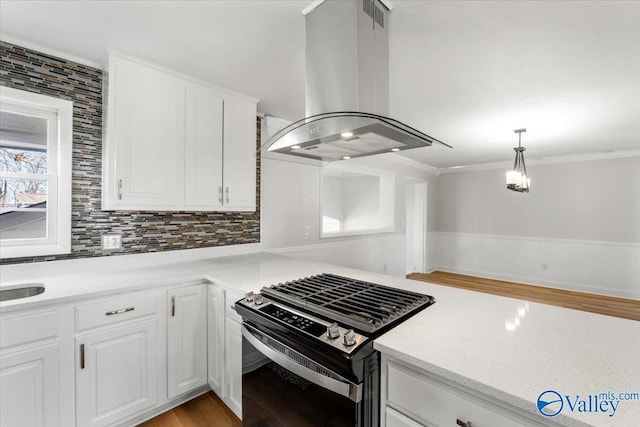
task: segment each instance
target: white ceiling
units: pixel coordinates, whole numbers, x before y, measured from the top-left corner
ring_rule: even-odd
[[[454,146],[453,150],[432,147],[404,152],[405,156],[436,167],[446,167],[513,160],[517,138],[512,130],[526,126],[528,131],[523,136],[527,160],[574,154],[634,150],[640,150],[640,2],[480,1],[467,2],[394,0],[390,23],[390,115]],[[108,48],[128,53],[260,99],[259,111],[292,120],[304,117],[304,9],[312,0],[214,1],[0,1],[0,38],[49,48],[104,65]]]

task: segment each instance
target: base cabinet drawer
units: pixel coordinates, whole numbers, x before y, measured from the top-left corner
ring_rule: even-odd
[[[444,426],[471,425],[475,427],[521,427],[542,426],[543,424],[535,422],[490,402],[446,384],[421,372],[387,361],[387,384],[386,403],[393,412],[387,412],[384,417],[391,422],[386,427],[407,426]]]
[[[138,293],[127,295],[123,297],[106,299],[78,306],[75,308],[76,324],[76,330],[78,332],[98,327],[107,326],[139,318],[156,314],[157,307],[156,306],[157,302],[152,293]]]
[[[399,412],[389,407],[385,407],[385,413],[386,427],[424,427],[423,425],[413,420]]]

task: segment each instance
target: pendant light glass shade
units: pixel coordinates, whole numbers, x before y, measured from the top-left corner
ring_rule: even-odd
[[[526,132],[526,129],[518,129],[513,131],[519,134],[519,146],[514,148],[516,155],[513,168],[512,170],[506,173],[506,185],[509,190],[520,192],[530,192],[530,179],[527,174],[523,151],[527,149],[521,146],[521,133]]]

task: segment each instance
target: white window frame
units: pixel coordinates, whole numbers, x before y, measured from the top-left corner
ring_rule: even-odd
[[[50,121],[49,130],[55,132],[54,138],[49,141],[47,147],[47,174],[40,176],[21,176],[18,178],[35,179],[44,179],[48,181],[47,198],[47,234],[46,238],[0,239],[0,259],[48,255],[65,254],[71,253],[71,175],[72,153],[73,115],[73,102],[53,97],[0,86],[0,101],[2,110],[16,112],[34,110],[43,112],[42,116],[56,117],[55,123]],[[0,172],[0,178],[17,178],[16,174]]]

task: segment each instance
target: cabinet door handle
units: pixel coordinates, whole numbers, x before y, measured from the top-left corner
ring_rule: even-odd
[[[226,202],[228,205],[230,198],[230,188],[228,187],[226,187]]]
[[[223,188],[221,185],[218,189],[218,200],[221,205],[223,202]]]
[[[125,308],[111,311],[105,313],[107,316],[119,314],[132,311],[134,310],[134,307],[129,307]]]
[[[121,178],[118,182],[118,199],[121,200],[122,200],[123,194],[123,182]]]
[[[174,317],[175,317],[175,296],[172,296],[171,299],[171,316]]]
[[[86,345],[82,344],[80,346],[80,369],[84,369],[85,367],[85,346]]]
[[[459,419],[457,419],[456,422],[457,425],[463,427],[473,427],[471,421],[464,422]]]

